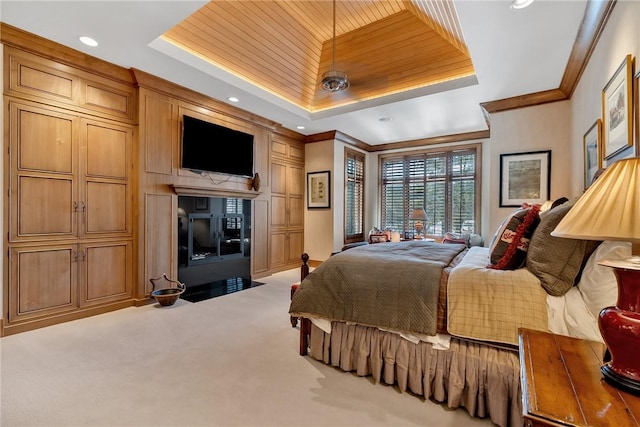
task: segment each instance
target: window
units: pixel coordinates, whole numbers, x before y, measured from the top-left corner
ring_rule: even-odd
[[[225,215],[226,229],[229,230],[234,229],[238,230],[241,228],[242,222],[241,214],[243,214],[243,200],[234,198],[226,198],[225,201],[225,214],[240,214],[241,215],[230,216]]]
[[[345,222],[345,243],[355,242],[364,240],[364,191],[365,177],[364,173],[365,155],[357,151],[346,148],[345,151]]]
[[[381,175],[382,189],[381,202],[382,210],[381,214],[382,228],[391,228],[402,233],[412,233],[415,229],[415,221],[409,219],[410,212],[417,208],[424,208],[428,219],[423,222],[424,235],[441,236],[448,232],[465,233],[474,232],[479,225],[479,212],[480,178],[478,174],[480,158],[480,145],[473,146],[458,147],[445,151],[428,151],[383,157],[381,161]]]

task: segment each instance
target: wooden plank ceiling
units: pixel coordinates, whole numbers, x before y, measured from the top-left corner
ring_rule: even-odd
[[[324,92],[320,87],[322,74],[333,69],[333,5],[332,1],[282,0],[216,0],[207,4],[163,35],[165,40],[310,112],[314,112],[474,75],[474,69],[462,35],[453,0],[374,0],[362,1],[338,0],[336,7],[335,69],[346,73],[351,86],[348,90],[337,93]]]

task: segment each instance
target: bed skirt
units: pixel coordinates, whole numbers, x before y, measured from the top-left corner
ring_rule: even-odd
[[[490,417],[492,422],[502,427],[523,425],[520,382],[519,358],[516,350],[504,349],[452,337],[449,350],[435,350],[430,343],[420,342],[415,344],[393,333],[381,331],[375,328],[332,321],[331,335],[312,324],[309,346],[309,355],[315,359],[361,376],[371,375],[375,381],[397,385],[401,391],[406,391],[446,404],[450,408],[464,407],[472,417]]]

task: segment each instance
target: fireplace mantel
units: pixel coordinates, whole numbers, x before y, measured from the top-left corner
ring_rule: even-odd
[[[228,197],[249,199],[253,199],[260,195],[260,192],[250,190],[230,189],[225,189],[188,185],[170,184],[176,194],[180,196],[215,197]]]

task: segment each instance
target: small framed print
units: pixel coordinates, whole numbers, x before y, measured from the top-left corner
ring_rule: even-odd
[[[371,234],[369,237],[369,243],[371,244],[387,242],[387,237],[389,237],[385,234]]]
[[[317,209],[330,208],[330,171],[323,171],[319,172],[313,172],[307,173],[307,205],[308,209]]]
[[[520,207],[523,203],[536,204],[541,204],[549,199],[550,192],[551,150],[543,151],[504,154],[500,154],[500,207]]]
[[[633,118],[632,113],[633,97],[632,93],[633,75],[633,60],[631,55],[627,55],[604,88],[602,92],[602,156],[608,160],[627,148],[633,145],[632,135],[633,133]]]
[[[209,198],[207,197],[196,197],[195,200],[195,211],[204,212],[208,212],[209,210]]]
[[[598,170],[602,168],[601,145],[601,120],[597,119],[595,123],[590,128],[583,137],[584,151],[584,189],[586,190],[592,182]]]

